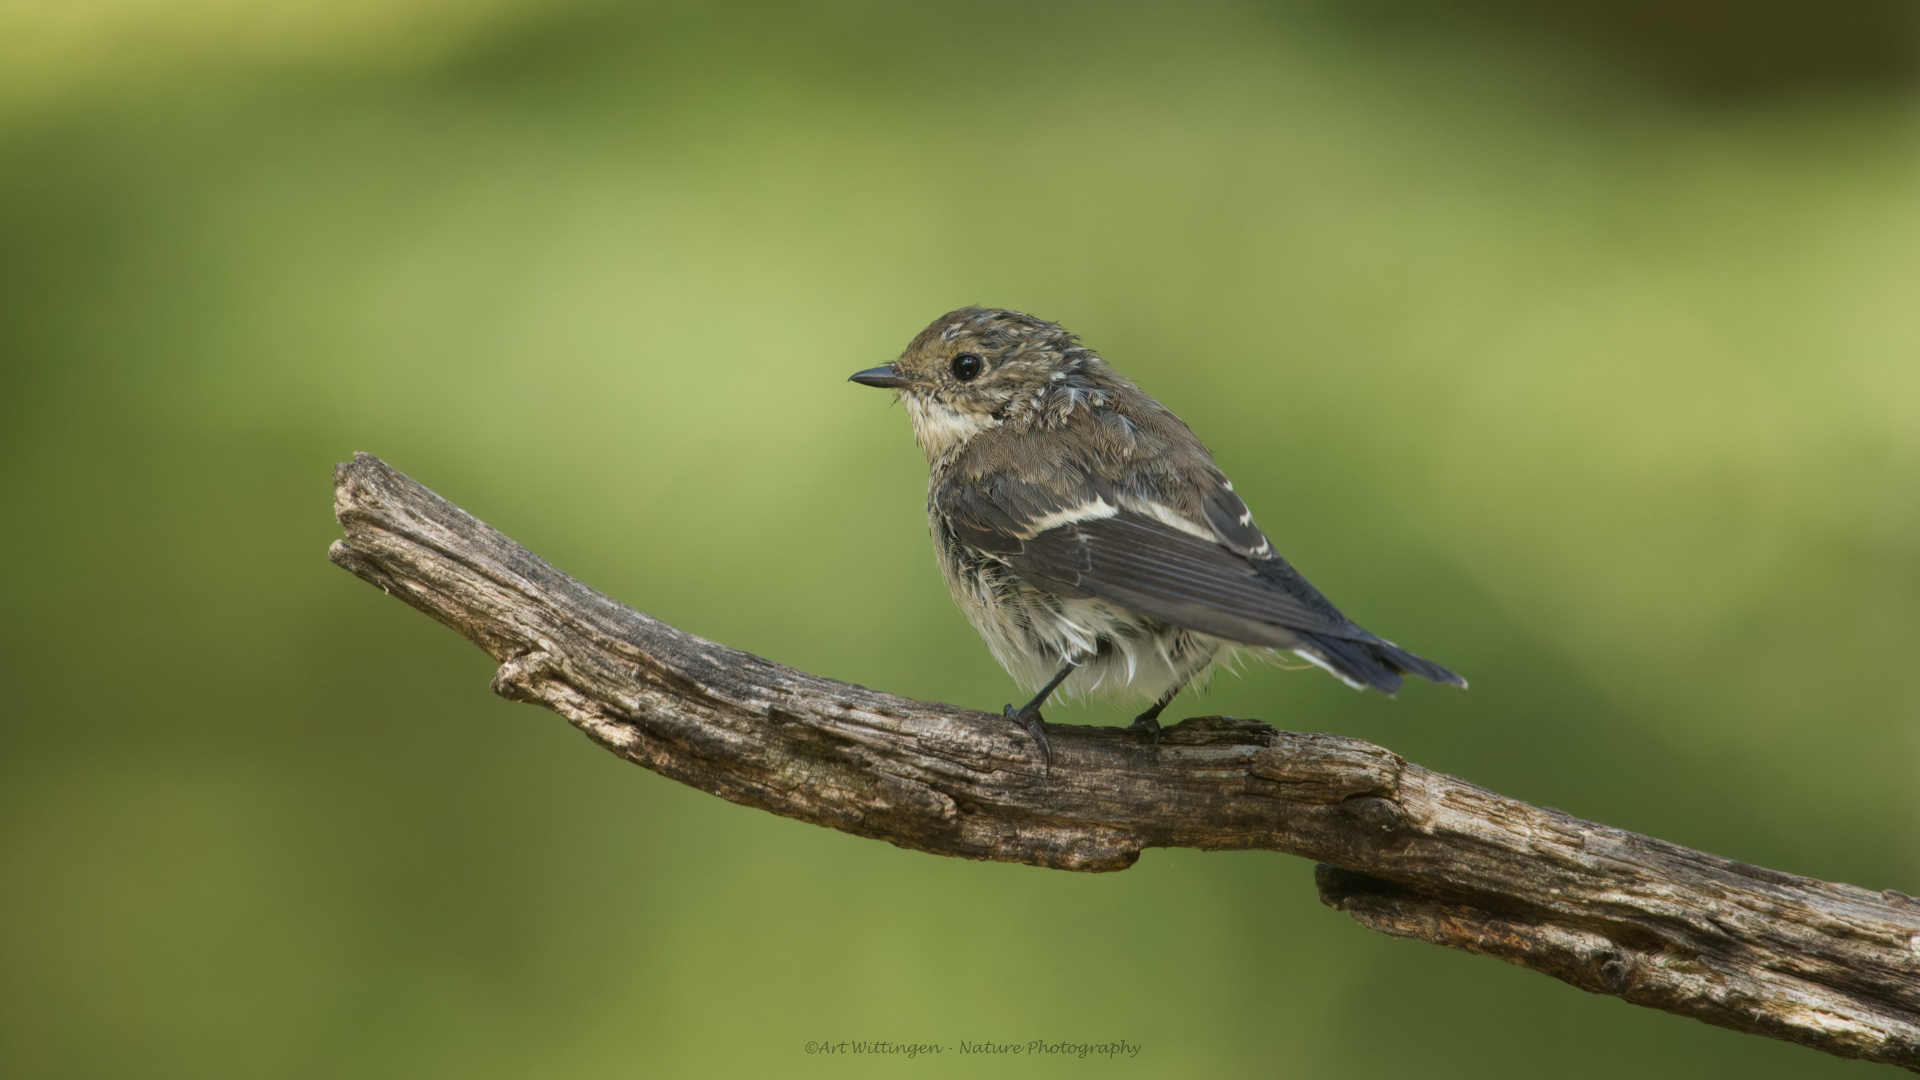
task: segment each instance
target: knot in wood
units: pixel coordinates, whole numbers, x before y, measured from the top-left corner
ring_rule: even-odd
[[[1344,811],[1357,818],[1371,829],[1380,833],[1390,833],[1400,828],[1405,817],[1398,806],[1391,799],[1375,796],[1358,796],[1345,799],[1341,805]]]
[[[1598,978],[1610,993],[1617,995],[1622,994],[1629,984],[1634,966],[1632,958],[1613,951],[1606,951],[1596,957]]]
[[[545,650],[533,650],[511,656],[501,664],[490,684],[491,691],[506,699],[519,702],[540,703],[546,699],[541,686],[559,674],[561,665],[559,659]]]

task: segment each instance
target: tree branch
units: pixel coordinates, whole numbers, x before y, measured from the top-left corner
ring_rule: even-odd
[[[1727,1027],[1920,1072],[1920,903],[1898,892],[1879,893],[1755,867],[1529,805],[1419,766],[1375,745],[1334,735],[1282,732],[1255,721],[1203,716],[1170,727],[1157,747],[1114,728],[1052,726],[1055,767],[1045,775],[1030,740],[999,716],[893,696],[802,672],[685,633],[593,591],[376,458],[362,453],[336,471],[336,514],[347,535],[329,551],[333,562],[456,630],[501,662],[494,692],[555,710],[607,750],[648,769],[734,802],[933,854],[1083,871],[1124,870],[1148,847],[1274,850],[1317,860],[1321,899],[1375,930],[1502,958],[1588,990]]]

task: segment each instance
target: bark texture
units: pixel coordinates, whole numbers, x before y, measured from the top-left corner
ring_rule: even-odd
[[[1828,1052],[1920,1070],[1920,901],[1751,866],[1509,799],[1357,739],[1279,731],[1257,721],[1201,716],[1170,727],[1157,747],[1119,729],[1048,726],[1056,762],[1047,776],[1030,739],[998,715],[899,697],[808,674],[683,632],[592,590],[376,458],[362,453],[336,471],[336,513],[347,537],[331,547],[330,560],[464,635],[500,662],[494,692],[554,710],[611,753],[732,802],[934,854],[1083,871],[1124,870],[1148,847],[1274,850],[1317,860],[1321,900],[1377,931],[1498,957],[1600,994]]]

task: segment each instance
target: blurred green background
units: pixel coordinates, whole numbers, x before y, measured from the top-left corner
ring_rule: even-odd
[[[827,676],[992,709],[1016,694],[944,595],[924,531],[924,469],[902,412],[844,376],[890,358],[934,315],[969,302],[1016,307],[1064,322],[1198,429],[1285,553],[1362,623],[1468,674],[1473,690],[1362,697],[1319,674],[1255,668],[1180,707],[1362,737],[1504,793],[1785,871],[1920,893],[1920,167],[1910,3],[1340,3],[784,4],[76,0],[0,7],[0,504],[5,506],[0,749],[0,1073],[10,1077],[612,1077],[730,1073],[1530,1077],[1803,1077],[1870,1068],[1591,996],[1501,963],[1374,935],[1316,902],[1308,863],[1276,855],[1151,851],[1128,873],[1086,876],[917,855],[725,804],[618,762],[547,713],[491,697],[487,658],[444,629],[327,564],[332,463],[373,451],[588,582],[684,628]],[[1132,1061],[809,1058],[808,1039],[1135,1041]],[[1124,723],[1124,710],[1053,708],[1057,722]]]

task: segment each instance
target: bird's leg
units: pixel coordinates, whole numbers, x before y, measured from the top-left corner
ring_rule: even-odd
[[[1004,707],[1004,715],[1021,725],[1031,734],[1042,752],[1046,772],[1050,773],[1052,759],[1050,745],[1042,729],[1043,720],[1040,709],[1043,704],[1058,687],[1079,665],[1080,660],[1070,659],[1053,679],[1042,688],[1033,699],[1016,711],[1010,703]]]
[[[1183,679],[1164,694],[1150,707],[1134,719],[1128,730],[1140,731],[1150,736],[1152,742],[1156,744],[1160,741],[1161,727],[1157,719],[1161,713],[1185,686],[1187,681]]]

